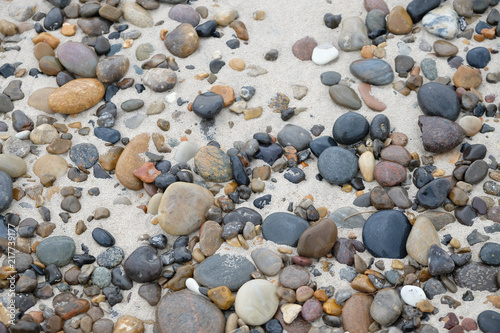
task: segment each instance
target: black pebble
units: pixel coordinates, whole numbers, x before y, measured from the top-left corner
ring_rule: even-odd
[[[210,37],[215,31],[217,27],[217,23],[213,20],[210,20],[206,22],[197,26],[195,29],[199,37]]]
[[[326,13],[323,18],[325,26],[331,29],[334,29],[338,27],[341,22],[342,18],[340,14],[339,15],[335,15],[331,13]]]
[[[109,102],[114,95],[120,90],[116,85],[112,84],[108,86],[105,91],[105,94],[104,98],[105,102]]]
[[[87,254],[75,254],[73,257],[73,263],[77,266],[81,268],[83,265],[95,263],[96,259],[94,256]]]
[[[142,84],[135,84],[135,88],[136,90],[139,94],[143,92],[145,90],[145,86]]]
[[[55,264],[49,264],[44,270],[46,281],[51,285],[62,281],[62,274],[61,272]]]
[[[62,11],[61,9],[56,7],[57,8],[52,8],[47,14],[44,20],[44,28],[50,31],[58,30],[62,25],[64,20],[64,16]]]
[[[267,194],[258,198],[253,201],[253,205],[257,208],[261,209],[265,206],[271,203],[272,196],[271,194]]]
[[[181,264],[189,261],[192,259],[192,255],[190,251],[186,248],[188,247],[178,247],[174,249],[174,261]]]
[[[128,24],[123,24],[121,25],[120,25],[115,29],[119,32],[125,31],[129,27]]]
[[[113,236],[107,231],[101,228],[95,228],[92,233],[92,236],[95,241],[100,245],[104,247],[110,247],[114,245],[115,245],[115,240]]]
[[[57,83],[59,87],[75,79],[75,77],[70,73],[66,71],[60,71],[56,76],[56,83]]]
[[[46,31],[40,23],[35,23],[34,26],[35,31],[38,33],[46,32]]]
[[[165,249],[168,241],[166,236],[163,234],[159,234],[149,238],[149,243],[156,248],[161,249]]]
[[[103,36],[98,36],[95,42],[94,48],[97,55],[102,55],[106,54],[110,51],[110,47],[111,47],[109,42],[108,39]]]
[[[113,32],[108,35],[108,39],[112,40],[119,39],[120,37],[120,32]]]
[[[209,65],[210,71],[215,74],[219,73],[219,72],[221,69],[225,64],[225,62],[221,60],[217,59],[213,60],[212,60]]]

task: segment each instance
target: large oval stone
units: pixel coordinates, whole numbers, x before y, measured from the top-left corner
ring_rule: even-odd
[[[99,59],[94,50],[88,46],[81,43],[70,41],[60,45],[57,51],[57,57],[60,62],[66,69],[72,73],[84,78],[91,78],[96,76],[96,67]]]
[[[124,77],[128,70],[129,66],[129,60],[126,56],[120,55],[113,55],[115,56],[108,57],[102,60],[97,64],[96,73],[98,80],[104,83],[110,83],[118,81]]]
[[[88,109],[94,106],[104,97],[105,89],[102,83],[95,79],[75,79],[58,88],[50,94],[48,101],[48,105],[50,109],[56,112],[66,114],[75,114]]]
[[[430,247],[434,244],[439,245],[439,237],[437,232],[432,222],[426,217],[422,215],[419,215],[416,220],[412,228],[407,240],[406,245],[406,249],[411,258],[415,260],[420,264],[424,266],[428,264],[428,260]]]
[[[10,205],[13,199],[13,185],[12,180],[9,175],[2,171],[0,171],[0,212],[1,212],[7,209]]]
[[[149,141],[150,137],[148,133],[142,133],[133,138],[125,148],[117,161],[115,169],[116,171],[116,175],[121,184],[129,189],[136,190],[140,190],[143,186],[142,181],[134,175],[134,171],[139,168],[144,164],[145,160],[141,155],[145,153],[149,148]]]
[[[374,85],[384,85],[392,83],[394,78],[394,73],[389,63],[384,60],[380,59],[361,59],[355,61],[351,63],[350,68],[350,72],[357,78],[363,82]]]
[[[323,218],[304,231],[299,240],[297,247],[297,253],[301,256],[316,258],[326,255],[333,247],[337,239],[337,226],[333,221],[327,218]]]
[[[363,293],[356,293],[349,298],[345,303],[342,309],[342,317],[343,327],[346,332],[359,333],[369,332],[369,327],[373,321],[370,312],[371,305],[373,301],[373,296]]]
[[[76,247],[73,239],[67,236],[55,236],[43,239],[38,245],[36,249],[36,253],[39,260],[45,265],[55,264],[56,266],[60,267],[64,266],[70,262],[75,252]]]
[[[226,153],[219,148],[214,146],[205,146],[200,148],[194,157],[195,170],[201,177],[207,181],[214,182],[225,182],[233,178],[231,164],[229,157]]]
[[[236,313],[246,324],[254,326],[261,325],[269,321],[277,311],[279,303],[279,299],[276,293],[276,287],[267,280],[257,279],[245,283],[238,291],[235,302],[235,309]]]
[[[347,183],[354,178],[358,170],[358,162],[356,157],[351,152],[344,148],[336,146],[334,146],[323,151],[319,157],[318,162],[318,168],[321,175],[324,179],[333,184],[343,184]]]
[[[156,92],[164,92],[169,90],[173,88],[177,82],[177,77],[175,72],[170,69],[164,68],[153,68],[149,69],[143,77],[143,81],[145,85],[151,89]]]
[[[362,104],[357,93],[353,89],[346,85],[342,84],[338,84],[336,85],[332,85],[329,89],[329,94],[331,98],[334,102],[340,106],[343,106],[353,110],[357,110],[361,108]]]
[[[265,218],[262,224],[262,232],[265,239],[269,240],[281,245],[286,245],[296,247],[300,237],[309,226],[308,222],[300,217],[293,214],[281,212],[277,212],[269,215]],[[286,233],[282,231],[286,229]]]
[[[154,20],[150,13],[138,4],[134,2],[125,2],[122,7],[123,14],[123,18],[128,22],[137,26],[141,28],[146,28],[154,26]]]
[[[238,290],[242,285],[251,279],[251,273],[256,270],[255,266],[247,259],[245,257],[231,254],[216,254],[206,259],[195,269],[193,277],[200,284],[209,288],[213,288],[221,286],[225,286],[234,291]]]
[[[53,176],[57,178],[67,173],[68,169],[68,164],[66,160],[62,157],[58,155],[52,155],[48,154],[50,155],[45,155],[41,157],[37,160],[33,166],[33,170],[34,174],[40,178],[45,175]]]
[[[436,153],[443,153],[451,150],[460,144],[465,137],[465,132],[461,126],[450,120],[441,117],[419,116],[418,123],[422,132],[422,138],[424,149],[429,152]]]
[[[407,255],[406,248],[406,242],[411,230],[411,226],[406,216],[401,212],[393,210],[383,210],[375,213],[369,217],[363,227],[362,235],[364,244],[367,250],[375,257],[388,258],[403,258]]]
[[[292,124],[286,124],[280,131],[277,136],[278,141],[282,147],[292,146],[298,151],[300,151],[308,148],[311,141],[312,137],[309,131],[300,126]]]
[[[7,173],[10,177],[15,178],[19,177],[26,173],[27,169],[27,164],[22,158],[18,156],[13,154],[4,153],[0,155],[0,171]]]
[[[187,235],[200,228],[202,224],[206,221],[205,215],[209,209],[214,203],[214,196],[209,190],[196,184],[181,182],[176,182],[168,187],[165,191],[161,199],[159,207],[159,222],[164,231],[172,235]]]
[[[162,298],[156,309],[156,320],[158,331],[162,333],[195,332],[199,333],[204,332],[223,333],[225,325],[225,318],[220,309],[213,303],[203,297],[186,290],[177,292],[168,293]]]
[[[191,24],[187,23],[182,23],[166,36],[165,41],[165,45],[169,52],[176,56],[182,58],[186,58],[197,50],[199,44],[198,35],[196,31]]]
[[[439,116],[453,121],[457,119],[460,113],[460,102],[456,92],[448,86],[437,82],[430,82],[425,84],[418,90],[417,97],[418,103],[424,114],[428,116]]]

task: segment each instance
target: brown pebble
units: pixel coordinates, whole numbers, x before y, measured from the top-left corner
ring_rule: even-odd
[[[242,71],[245,69],[246,65],[242,58],[234,58],[229,61],[229,66],[234,70],[238,71]]]

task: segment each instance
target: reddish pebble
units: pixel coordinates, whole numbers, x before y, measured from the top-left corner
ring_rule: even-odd
[[[161,172],[157,170],[152,162],[146,162],[139,168],[133,171],[134,175],[142,181],[146,183],[152,183]]]
[[[388,161],[384,161],[378,163],[375,167],[374,176],[377,181],[381,186],[388,187],[394,186],[400,183],[405,180],[406,176],[406,171],[405,167],[397,163],[392,162]]]
[[[493,103],[495,100],[495,96],[493,95],[489,95],[485,96],[485,101],[488,103]]]
[[[312,264],[312,260],[308,258],[300,256],[293,256],[292,258],[292,262],[295,264],[302,266],[309,266]]]
[[[460,87],[456,89],[456,92],[459,99],[461,99],[462,94],[465,92],[467,92],[466,89],[462,88],[464,87]]]
[[[361,97],[365,103],[368,107],[375,111],[383,111],[385,110],[387,106],[371,94],[371,90],[372,86],[368,84],[364,83],[360,83],[358,86],[358,90],[360,93]]]
[[[443,321],[445,323],[444,328],[449,330],[459,324],[459,321],[457,317],[454,313],[450,312],[445,317],[441,317],[439,320],[439,321]]]
[[[478,329],[477,323],[472,319],[470,318],[464,318],[461,325],[466,331],[474,331]]]
[[[450,330],[449,329],[449,333],[462,333],[464,332],[464,328],[463,330],[462,326],[458,325],[454,327]]]
[[[310,322],[320,318],[323,313],[323,309],[322,305],[318,300],[314,299],[308,299],[303,305],[301,312],[303,319]]]

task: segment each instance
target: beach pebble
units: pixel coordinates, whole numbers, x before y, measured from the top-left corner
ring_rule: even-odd
[[[491,242],[486,242],[488,243],[483,244],[480,251],[479,256],[482,262],[488,265],[495,266],[496,266],[500,265],[500,244]]]
[[[125,148],[118,159],[115,170],[116,170],[116,175],[121,184],[127,188],[137,190],[143,188],[142,182],[132,173],[137,169],[143,165],[145,161],[140,155],[146,152],[149,146],[149,134],[145,133],[135,136]]]
[[[200,20],[200,16],[198,12],[191,6],[183,4],[178,4],[170,8],[168,13],[168,17],[173,20],[182,23],[186,23],[191,24],[194,28],[199,24]]]
[[[491,59],[491,56],[489,50],[484,47],[475,47],[477,48],[473,48],[467,52],[466,59],[468,64],[473,67],[478,68],[483,68],[487,66]]]
[[[449,254],[444,251],[444,250],[440,248],[439,244],[434,244],[430,246],[429,255],[429,259],[428,263],[429,271],[432,276],[436,276],[453,272],[455,265]]]
[[[431,0],[423,1],[413,0],[408,4],[406,9],[412,20],[414,24],[415,24],[422,20],[426,13],[440,5],[440,1],[438,0]]]
[[[124,269],[127,276],[134,281],[141,283],[154,281],[156,279],[161,275],[162,265],[161,261],[156,254],[154,248],[147,246],[141,246],[133,251],[127,258],[123,266]]]
[[[329,89],[329,93],[330,97],[337,105],[345,107],[354,110],[360,109],[362,105],[361,101],[356,93],[353,89],[346,85],[342,84],[332,85]]]
[[[418,103],[424,114],[428,116],[438,116],[452,120],[456,120],[458,118],[460,111],[460,102],[456,93],[446,85],[435,82],[425,83],[418,91],[417,96]]]
[[[225,255],[216,254],[207,258],[195,269],[193,277],[200,285],[210,288],[213,288],[221,286],[226,286],[232,291],[236,291],[245,283],[250,280],[251,273],[257,269],[249,260],[242,256],[225,254]]]
[[[13,184],[11,179],[9,175],[2,171],[0,171],[0,193],[2,193],[0,196],[0,212],[1,212],[8,208],[10,205],[13,199]]]
[[[349,182],[354,177],[358,170],[358,163],[356,157],[351,152],[344,148],[338,147],[331,147],[322,152],[318,160],[318,168],[320,173],[324,179],[333,184],[344,184]]]
[[[122,55],[116,55],[114,56],[108,57],[102,60],[97,64],[96,71],[97,79],[103,83],[111,83],[116,82],[123,78],[127,72],[129,67],[129,62],[128,58]]]
[[[138,4],[133,2],[125,2],[122,7],[123,14],[123,18],[128,22],[137,26],[141,28],[146,28],[154,26],[154,20],[150,13]]]
[[[478,316],[477,321],[479,327],[481,331],[486,332],[496,333],[499,332],[500,318],[500,313],[492,310],[486,310],[481,312]]]
[[[164,68],[153,68],[149,69],[143,77],[143,83],[152,90],[156,92],[164,92],[169,90],[173,88],[177,82],[177,77],[175,72],[170,69]]]
[[[297,125],[287,124],[280,131],[277,136],[278,142],[284,147],[288,146],[292,146],[298,151],[302,150],[307,149],[312,139],[310,132],[303,128]]]
[[[252,251],[251,255],[252,259],[259,270],[264,274],[269,276],[273,276],[279,273],[279,272],[283,266],[283,263],[280,256],[268,249],[260,248]]]
[[[350,65],[350,72],[356,77],[363,82],[374,85],[385,85],[393,82],[394,74],[392,69],[390,65],[384,60],[378,59],[362,59],[354,61]]]
[[[180,143],[180,144],[177,148],[176,152],[174,156],[174,160],[178,162],[183,163],[188,161],[194,157],[198,150],[198,147],[192,143],[188,141],[184,141]]]
[[[447,41],[443,40],[439,40],[434,42],[433,47],[434,51],[435,51],[437,56],[442,57],[449,57],[454,55],[458,53],[458,47],[451,43]]]
[[[8,174],[12,178],[16,178],[21,176],[26,173],[27,169],[27,165],[25,161],[20,157],[16,155],[3,153],[4,154],[0,154],[0,170]]]
[[[457,122],[464,131],[466,136],[473,136],[480,132],[482,126],[482,122],[480,118],[473,116],[464,116]]]
[[[333,71],[327,71],[329,72],[325,72],[320,75],[320,79],[322,83],[323,84],[327,86],[331,86],[335,85],[339,83],[341,79],[341,75],[337,72]]]
[[[219,26],[224,27],[229,25],[230,23],[239,18],[239,14],[236,10],[232,9],[226,9],[221,11],[220,11],[215,14],[213,19],[216,21]]]
[[[338,57],[339,53],[337,49],[332,45],[328,43],[324,43],[326,44],[321,44],[315,47],[313,50],[312,54],[311,59],[315,64],[320,65],[324,65],[334,60]]]
[[[325,218],[320,220],[315,224],[304,231],[299,239],[297,247],[297,253],[301,256],[313,258],[321,257],[327,254],[333,247],[337,239],[337,226],[332,220]]]
[[[447,39],[451,39],[455,37],[458,31],[459,24],[458,23],[458,16],[454,9],[447,6],[436,8],[430,11],[423,17],[422,22],[425,29],[430,33],[442,38]]]
[[[104,19],[100,17],[93,17],[91,18],[80,18],[77,20],[77,24],[84,33],[90,36],[100,36],[109,33],[110,21]],[[64,24],[63,27],[64,29]]]
[[[426,295],[422,289],[416,286],[409,285],[405,285],[401,290],[401,297],[405,303],[412,306],[416,306],[416,304],[423,300],[427,300]]]
[[[401,6],[395,6],[389,14],[387,18],[387,27],[389,31],[396,35],[402,35],[407,34],[411,32],[413,27],[413,23],[412,19],[405,9]]]
[[[445,118],[425,116],[419,116],[418,121],[422,134],[422,138],[424,149],[429,152],[436,153],[443,153],[451,150],[461,143],[465,136],[465,132],[461,126],[452,121]]]
[[[94,130],[94,135],[98,138],[102,140],[107,142],[114,143],[118,142],[120,140],[121,136],[120,132],[117,130],[105,127],[95,127]]]
[[[403,308],[403,304],[397,292],[392,289],[386,289],[382,290],[376,294],[370,307],[370,314],[373,319],[378,323],[383,326],[389,326],[398,319],[401,313]]]
[[[318,45],[316,41],[313,37],[306,36],[294,43],[292,47],[292,51],[295,57],[303,61],[311,60],[314,50],[317,46]]]
[[[317,157],[319,157],[324,150],[330,147],[337,146],[337,144],[334,139],[328,136],[322,136],[313,140],[309,143],[309,147],[312,153]]]
[[[191,24],[187,23],[182,23],[175,28],[172,32],[168,33],[165,39],[164,43],[169,52],[176,56],[181,58],[185,58],[195,52],[198,48],[199,42],[197,33]]]
[[[371,44],[371,40],[368,38],[366,26],[362,19],[358,17],[353,16],[342,20],[342,29],[338,41],[339,48],[347,52],[352,51],[356,51],[360,50],[363,46]]]
[[[10,17],[18,21],[23,22],[27,21],[30,18],[35,14],[36,6],[36,5],[28,1],[17,1],[10,4],[8,9],[8,13]]]
[[[81,298],[79,299],[71,293],[65,292],[55,296],[52,301],[52,305],[54,309],[56,314],[64,320],[70,319],[80,314],[87,312],[90,306],[90,302],[88,300]]]
[[[339,13],[339,15],[335,15],[331,13],[326,13],[323,18],[324,23],[328,28],[333,29],[337,28],[340,24],[342,19],[342,17]]]
[[[406,244],[406,248],[408,255],[422,265],[428,265],[429,250],[432,244],[439,245],[439,236],[432,223],[429,219],[424,216],[418,216],[412,228],[407,240]]]
[[[97,54],[88,46],[81,43],[69,41],[61,45],[57,49],[57,58],[66,69],[72,73],[85,78],[91,78],[96,76],[96,69],[98,62]]]
[[[51,125],[49,124],[41,124],[32,130],[30,134],[30,140],[35,144],[50,144],[51,142],[59,137],[57,130]]]
[[[51,175],[57,178],[67,173],[68,169],[68,165],[66,161],[63,157],[56,155],[46,155],[41,157],[37,160],[33,166],[33,173],[40,178],[45,175]]]
[[[369,130],[369,124],[365,117],[360,114],[356,112],[348,112],[341,115],[334,123],[332,131],[332,135],[336,142],[341,144],[348,145],[353,144],[360,141],[365,138],[368,134]]]
[[[374,9],[374,10],[369,11],[366,17],[365,22],[366,25],[369,33],[373,32],[374,31],[381,30],[386,28],[386,23],[385,19],[386,15],[382,10],[378,9]]]
[[[480,72],[477,70],[465,65],[461,65],[454,74],[453,78],[453,82],[456,87],[461,87],[465,89],[478,88],[481,84],[483,80]],[[462,100],[464,96],[462,93]]]
[[[70,262],[75,252],[76,247],[74,240],[67,236],[52,236],[54,237],[45,238],[38,244],[36,254],[38,258],[43,264],[47,265],[54,264],[59,267],[64,266]]]
[[[240,288],[236,297],[235,306],[236,313],[246,324],[255,326],[257,325],[261,325],[267,322],[274,316],[279,304],[279,299],[276,293],[276,287],[266,280],[258,279],[247,282]]]
[[[222,109],[224,102],[223,98],[221,95],[211,92],[207,92],[196,96],[196,97],[193,103],[193,112],[197,115],[202,118],[212,118],[216,116]]]
[[[156,308],[156,314],[158,330],[160,333],[164,333],[176,331],[205,332],[224,332],[225,320],[223,313],[216,305],[205,298],[188,291],[178,292],[167,294],[162,298]],[[186,321],[183,319],[186,314],[193,317],[200,316],[200,320]],[[177,306],[170,306],[173,304]]]
[[[387,107],[384,103],[371,94],[371,90],[372,86],[366,83],[360,83],[358,86],[358,90],[363,101],[369,108],[375,111],[384,111]]]
[[[265,239],[281,245],[297,246],[300,237],[309,226],[308,222],[300,217],[292,214],[281,212],[276,212],[267,216],[262,223],[262,232]],[[283,233],[282,230],[288,230],[288,233]]]
[[[200,148],[194,157],[195,170],[205,180],[213,182],[225,182],[229,180],[233,177],[229,156],[223,151],[221,149],[214,146],[205,146]]]
[[[373,300],[373,296],[363,293],[355,293],[346,301],[342,309],[342,319],[343,327],[345,331],[354,332],[369,332],[369,327],[372,323],[373,319],[370,314],[370,310]],[[367,0],[372,1],[374,0]]]
[[[53,111],[65,114],[75,114],[88,109],[97,104],[103,97],[105,92],[104,87],[101,82],[95,79],[76,79],[69,82],[63,86],[53,91],[48,98],[48,106]]]
[[[367,250],[375,257],[390,258],[403,258],[407,255],[406,248],[406,242],[411,230],[411,226],[407,218],[403,213],[393,210],[383,210],[375,213],[369,217],[364,225],[362,234],[363,236],[363,242]]]

